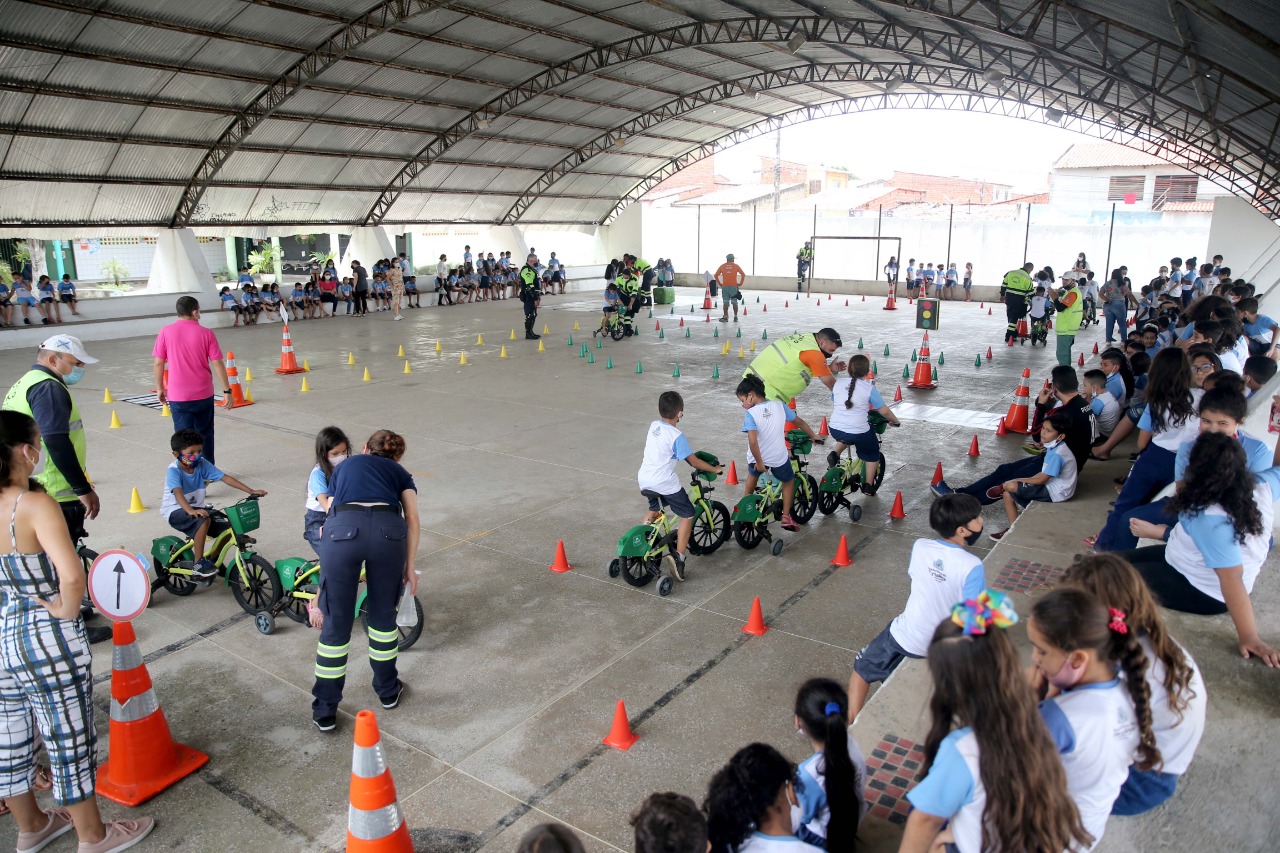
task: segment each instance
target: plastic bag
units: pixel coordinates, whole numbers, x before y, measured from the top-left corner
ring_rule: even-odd
[[[418,620],[415,599],[410,588],[406,583],[404,590],[397,612],[396,623],[398,627],[410,628],[416,626]]]

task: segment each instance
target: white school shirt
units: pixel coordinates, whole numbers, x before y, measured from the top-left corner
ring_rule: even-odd
[[[971,598],[976,599],[985,588],[985,573],[981,559],[959,546],[939,539],[919,539],[913,545],[909,562],[908,572],[911,582],[909,597],[901,614],[894,618],[889,627],[892,638],[907,652],[923,657],[940,622],[949,615],[954,604]]]
[[[768,468],[778,467],[787,463],[789,457],[785,436],[788,424],[794,421],[795,413],[782,403],[774,400],[765,400],[745,412],[742,432],[757,431],[757,442],[763,458],[760,462]],[[748,461],[753,464],[757,462],[752,453],[748,443]]]
[[[872,383],[864,378],[855,385],[851,408],[846,408],[845,404],[848,399],[850,385],[855,380],[851,377],[845,376],[837,380],[832,387],[833,410],[829,420],[829,428],[852,434],[861,434],[869,431],[868,413],[871,408],[879,408],[885,405],[885,401]]]
[[[318,499],[318,494],[328,494],[328,478],[318,463],[313,468],[308,479],[305,508],[309,511],[321,512],[325,511]]]
[[[737,853],[824,853],[822,848],[806,843],[794,836],[769,836],[757,831],[752,834],[738,849]]]
[[[686,438],[678,428],[661,420],[655,420],[649,425],[642,463],[636,476],[640,489],[654,491],[661,495],[672,495],[681,490],[680,480],[676,474],[677,462],[693,453]]]
[[[800,763],[796,771],[801,783],[796,790],[798,805],[791,807],[792,831],[798,836],[802,828],[825,841],[830,817],[828,801],[825,789],[825,761],[821,750]],[[848,753],[854,768],[854,795],[858,810],[858,823],[862,818],[865,808],[864,790],[866,781],[866,760],[855,738],[851,734],[847,737]]]
[[[1151,641],[1144,633],[1138,638],[1148,659],[1148,667],[1145,678],[1150,689],[1153,732],[1163,761],[1159,771],[1180,776],[1188,769],[1204,731],[1207,707],[1207,694],[1204,682],[1197,665],[1185,648],[1178,644],[1193,672],[1185,695],[1189,700],[1180,720],[1170,707],[1164,681],[1166,670],[1164,663],[1154,655]]]
[[[1193,440],[1199,435],[1199,417],[1193,413],[1185,422],[1174,424],[1165,424],[1161,431],[1155,432],[1150,405],[1144,409],[1137,426],[1141,430],[1153,432],[1152,442],[1162,448],[1176,453],[1181,444],[1188,440]],[[1203,395],[1203,389],[1193,388],[1191,392],[1193,399],[1193,412],[1198,411],[1200,400]]]
[[[1170,533],[1165,553],[1166,562],[1183,575],[1192,586],[1219,602],[1224,600],[1216,570],[1239,566],[1243,567],[1243,584],[1247,594],[1251,592],[1269,548],[1274,515],[1274,503],[1280,495],[1280,468],[1270,468],[1257,474],[1253,496],[1262,519],[1262,533],[1247,536],[1242,544],[1236,540],[1231,519],[1218,503],[1194,515],[1180,513],[1178,522]]]
[[[1057,747],[1067,776],[1068,790],[1078,807],[1084,827],[1094,839],[1094,847],[1102,838],[1111,809],[1126,779],[1140,740],[1138,724],[1129,692],[1122,679],[1117,677],[1109,681],[1077,686],[1039,704],[1041,714]]]
[[[1230,371],[1242,376],[1243,374],[1243,362],[1240,358],[1238,353],[1235,348],[1218,353],[1218,357],[1223,370]],[[1247,340],[1245,346],[1247,350]],[[1238,341],[1237,346],[1239,345],[1240,341]]]
[[[978,743],[971,727],[963,727],[949,733],[940,744],[933,763],[926,777],[907,793],[907,798],[915,808],[935,817],[949,819],[956,849],[961,853],[984,853],[983,835],[986,798],[980,770]]]
[[[1118,423],[1122,410],[1114,395],[1109,391],[1104,391],[1093,398],[1090,403],[1090,408],[1097,417],[1100,431],[1103,436],[1110,436]]]
[[[1066,445],[1064,439],[1060,438],[1046,446],[1042,461],[1041,473],[1049,474],[1049,480],[1044,484],[1053,503],[1069,500],[1074,494],[1077,484],[1078,472],[1075,456]]]
[[[1031,300],[1031,305],[1029,315],[1034,319],[1039,319],[1044,317],[1046,313],[1046,307],[1049,301],[1047,297],[1043,296],[1033,296]]]

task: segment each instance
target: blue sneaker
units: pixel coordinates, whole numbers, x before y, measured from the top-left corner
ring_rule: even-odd
[[[946,495],[954,493],[954,490],[943,479],[936,484],[931,485],[931,489],[935,495],[940,497]]]
[[[211,582],[217,575],[217,565],[208,559],[201,559],[195,564],[192,577],[197,581],[206,582]]]

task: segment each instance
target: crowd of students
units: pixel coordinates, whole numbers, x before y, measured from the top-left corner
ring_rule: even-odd
[[[62,324],[63,320],[62,308],[65,304],[72,316],[79,316],[77,290],[76,285],[69,274],[65,274],[56,284],[49,275],[41,275],[33,288],[31,282],[19,271],[10,284],[0,282],[0,327],[16,326],[16,315],[20,312],[23,325],[33,325],[32,316],[33,308],[42,325]]]
[[[957,270],[957,262],[943,263],[924,262],[919,267],[915,258],[910,258],[905,271],[905,284],[909,298],[932,296],[936,299],[957,300],[957,287],[963,292],[963,301],[971,302],[974,270],[973,262],[966,262],[963,270]],[[899,279],[900,267],[897,257],[893,255],[882,269],[890,289],[894,290]]]

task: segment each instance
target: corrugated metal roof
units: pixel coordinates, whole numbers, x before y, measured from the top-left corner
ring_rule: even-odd
[[[229,221],[270,222],[340,220],[436,218],[472,221],[503,217],[530,186],[544,187],[521,221],[608,217],[625,193],[696,148],[703,153],[763,130],[772,116],[826,114],[848,108],[848,99],[879,95],[890,70],[914,75],[899,91],[953,97],[917,103],[966,109],[947,73],[963,71],[985,97],[1007,92],[1031,109],[1050,103],[1066,109],[1063,121],[1076,130],[1099,93],[1136,146],[1157,149],[1205,177],[1213,176],[1280,216],[1280,162],[1270,138],[1280,114],[1280,66],[1272,48],[1280,38],[1280,6],[1258,0],[1201,0],[1171,8],[1166,0],[1086,1],[1037,7],[1038,0],[958,5],[840,2],[816,6],[791,0],[663,0],[507,0],[461,4],[353,4],[348,0],[111,0],[0,0],[0,113],[9,117],[0,177],[47,175],[40,194],[51,222],[149,221],[161,227],[174,218],[220,228]],[[279,82],[273,115],[263,120],[254,104],[277,78],[363,13],[382,10],[409,16],[403,20],[371,19],[344,57],[315,75]],[[1147,153],[1115,146],[1076,146],[1059,160],[1058,168],[1138,167],[1164,162]],[[12,190],[0,193],[0,221],[32,221]],[[82,180],[96,175],[139,180],[138,193],[122,184],[89,188]],[[206,160],[219,166],[205,183],[181,192]],[[411,162],[411,192],[384,191]],[[834,62],[850,68],[849,76],[814,82]],[[1021,78],[982,82],[988,68]],[[344,189],[327,192],[296,187],[331,183]],[[1116,126],[1100,126],[1096,133],[1112,139]],[[1022,28],[1032,14],[1041,22],[1032,32]],[[1147,92],[1150,80],[1161,80],[1165,91]],[[255,184],[253,189],[218,186],[219,182]],[[625,145],[594,151],[619,136]],[[595,194],[599,201],[555,197]],[[793,33],[812,40],[787,46]]]
[[[1078,143],[1071,146],[1053,165],[1053,169],[1078,169],[1124,167],[1137,167],[1161,165],[1169,165],[1168,161],[1142,151],[1116,144],[1102,142],[1100,143]]]

